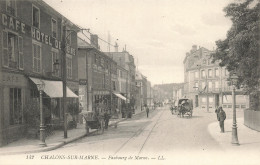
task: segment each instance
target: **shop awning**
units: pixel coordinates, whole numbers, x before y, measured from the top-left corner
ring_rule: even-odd
[[[54,98],[58,98],[63,97],[63,91],[62,82],[60,81],[56,81],[44,80],[36,78],[28,77],[36,84],[38,84],[43,82],[45,85],[44,90],[43,90],[49,97]],[[67,87],[66,90],[67,88],[67,97],[79,97]]]
[[[127,100],[125,99],[127,98],[122,95],[118,93],[114,93],[116,96],[124,100]]]

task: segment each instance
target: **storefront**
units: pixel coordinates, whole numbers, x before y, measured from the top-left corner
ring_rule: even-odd
[[[48,124],[52,124],[56,128],[62,127],[63,121],[63,115],[64,113],[62,107],[63,88],[62,81],[54,81],[41,79],[37,78],[29,77],[29,78],[32,82],[31,86],[37,87],[36,86],[36,84],[43,83],[44,87],[43,91],[44,91],[43,103],[44,109],[49,112],[47,113],[46,111],[45,119],[45,123]],[[67,104],[67,112],[71,111],[68,109],[71,104],[78,104],[78,96],[68,87],[65,89],[67,90],[66,95],[67,101],[66,106]],[[70,120],[71,116],[68,120],[69,122]]]
[[[25,104],[25,99],[29,92],[28,91],[28,80],[25,76],[18,74],[10,72],[3,72],[2,74],[3,94],[3,98],[1,98],[1,99],[4,104],[2,105],[3,109],[3,118],[1,118],[5,121],[2,121],[3,126],[1,131],[3,140],[3,144],[6,144],[11,142],[20,138],[24,135],[26,127],[25,125],[23,113],[23,108]]]

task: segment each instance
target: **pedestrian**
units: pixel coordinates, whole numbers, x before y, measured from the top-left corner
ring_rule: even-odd
[[[146,111],[147,117],[148,119],[149,113],[149,109],[147,105],[145,104],[144,106]]]
[[[219,109],[219,111],[217,115],[217,116],[219,123],[221,131],[221,133],[222,133],[226,132],[224,130],[224,121],[226,118],[226,114],[222,107],[217,108]]]
[[[109,120],[111,116],[110,116],[108,111],[107,108],[104,114],[105,125],[105,129],[108,129]]]
[[[215,112],[218,120],[218,114],[220,110],[218,106],[215,110]]]

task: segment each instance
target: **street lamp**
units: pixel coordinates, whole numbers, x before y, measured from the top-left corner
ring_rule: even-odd
[[[233,115],[233,119],[232,134],[232,144],[235,145],[239,145],[238,137],[237,132],[236,116],[236,98],[235,93],[236,87],[238,80],[238,75],[237,77],[236,73],[232,73],[234,74],[230,77],[232,88],[232,99]]]
[[[40,97],[40,106],[39,104],[40,112],[40,141],[39,145],[42,147],[46,147],[47,146],[45,142],[45,127],[43,110],[42,101],[42,94],[45,87],[45,83],[41,80],[40,82],[36,84],[39,91]]]

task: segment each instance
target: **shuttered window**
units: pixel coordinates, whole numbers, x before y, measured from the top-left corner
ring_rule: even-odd
[[[34,43],[33,46],[33,71],[35,72],[39,72],[37,73],[41,72],[41,49],[40,45],[38,45]]]
[[[19,37],[18,41],[19,47],[18,51],[19,49],[19,69],[23,69],[24,67],[24,62],[23,47],[23,38],[21,37]]]
[[[5,31],[3,31],[3,66],[9,66],[9,62],[8,51],[8,33]]]

